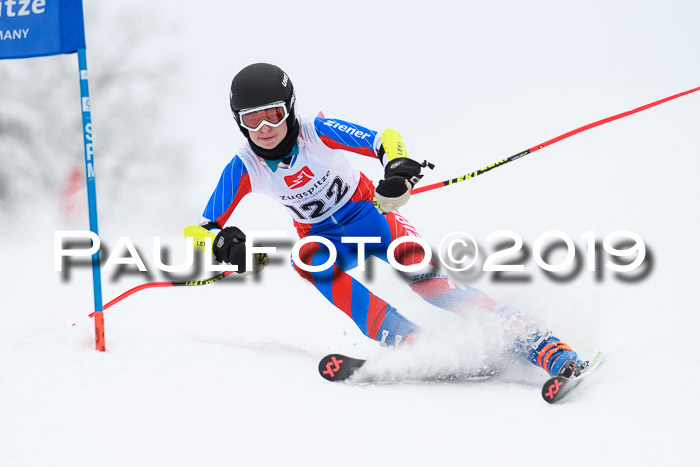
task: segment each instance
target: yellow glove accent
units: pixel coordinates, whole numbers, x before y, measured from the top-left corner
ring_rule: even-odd
[[[381,140],[387,158],[386,162],[389,162],[397,158],[407,157],[407,153],[401,136],[396,130],[390,129],[386,129],[382,134]]]
[[[194,246],[201,251],[205,252],[205,238],[208,237],[212,239],[212,245],[214,240],[217,235],[200,226],[196,225],[191,225],[185,228],[184,233],[185,237],[192,237],[194,240]]]

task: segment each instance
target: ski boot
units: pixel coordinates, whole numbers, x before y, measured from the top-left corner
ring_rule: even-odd
[[[586,371],[589,365],[589,361],[582,361],[567,360],[561,367],[556,375],[571,379],[579,376]]]
[[[578,359],[577,353],[573,351],[570,346],[557,338],[550,333],[544,334],[537,333],[529,337],[525,351],[528,359],[534,364],[544,369],[551,376],[561,375],[561,371],[570,374],[580,374],[584,366],[584,362]]]

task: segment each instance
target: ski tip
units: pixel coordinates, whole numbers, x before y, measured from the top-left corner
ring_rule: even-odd
[[[602,351],[598,351],[597,353],[591,362],[589,366],[592,367],[596,366],[601,363],[602,359],[603,361],[604,354]]]
[[[566,386],[571,380],[561,376],[556,376],[549,379],[544,385],[541,392],[544,400],[549,403],[555,403],[563,397],[565,388]]]
[[[329,381],[341,381],[348,378],[360,367],[365,363],[366,360],[356,359],[339,354],[330,354],[320,360],[318,367],[319,374],[325,379]]]
[[[597,353],[584,372],[582,372],[578,377],[569,378],[562,376],[556,376],[551,378],[543,385],[541,393],[544,400],[549,403],[554,403],[560,400],[581,383],[583,379],[599,366],[602,360],[604,355],[602,351],[597,352]]]

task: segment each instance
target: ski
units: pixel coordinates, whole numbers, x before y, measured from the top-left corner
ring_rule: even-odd
[[[354,358],[339,354],[329,354],[320,360],[318,367],[319,374],[326,380],[334,382],[347,380],[349,378],[368,361],[367,360]],[[476,369],[457,369],[454,371],[442,374],[437,374],[418,376],[408,376],[399,380],[403,381],[443,382],[460,381],[480,381],[489,378],[498,372],[494,368],[486,367]],[[377,382],[395,382],[398,380],[390,378],[385,379],[374,377],[365,378],[364,382],[372,381]]]
[[[353,358],[338,354],[330,354],[320,360],[318,368],[320,375],[328,381],[342,381],[348,378],[358,369],[363,366],[366,360]]]
[[[599,365],[603,356],[602,352],[598,352],[593,360],[578,377],[569,378],[562,376],[556,376],[551,378],[543,385],[541,393],[544,400],[549,403],[555,403],[559,401],[579,385],[585,377],[589,376]]]

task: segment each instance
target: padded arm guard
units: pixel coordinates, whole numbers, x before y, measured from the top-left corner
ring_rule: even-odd
[[[378,151],[378,157],[381,163],[385,166],[390,162],[397,158],[404,158],[408,156],[401,135],[396,130],[388,129],[381,134],[381,145]]]

